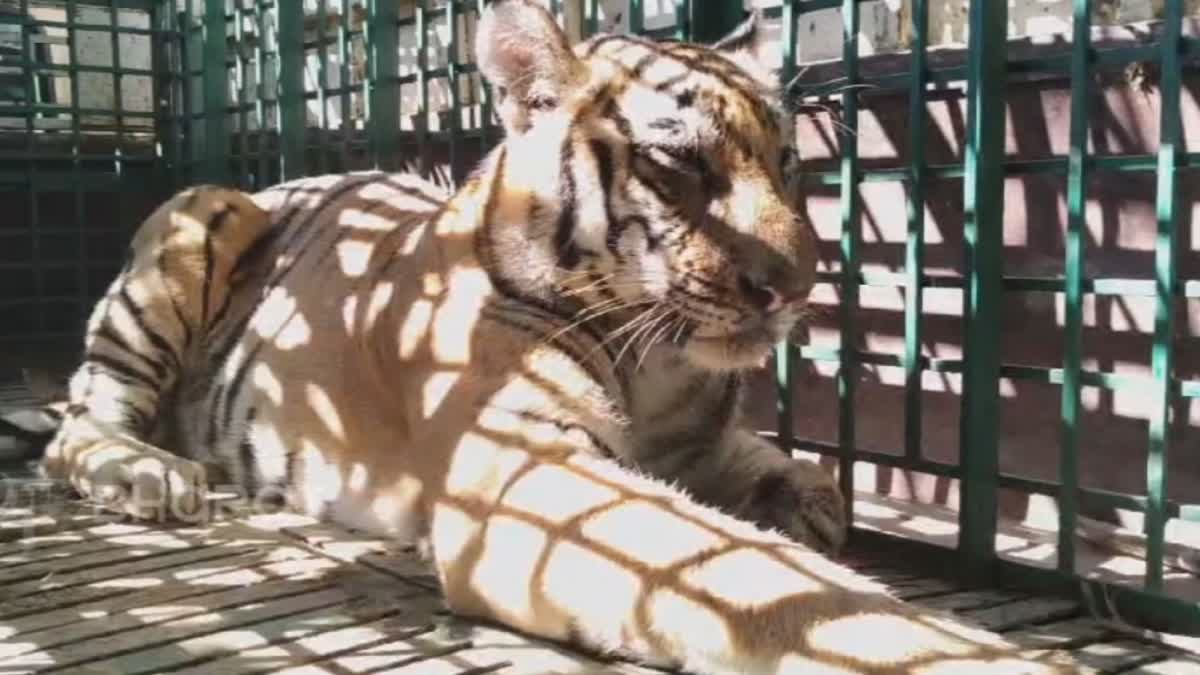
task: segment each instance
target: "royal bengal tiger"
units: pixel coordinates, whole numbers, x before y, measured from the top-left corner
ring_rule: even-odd
[[[412,175],[371,172],[298,179],[251,195],[214,186],[184,190],[147,217],[133,239],[128,262],[89,318],[83,362],[69,382],[70,405],[43,461],[47,475],[67,479],[80,493],[142,518],[189,518],[205,511],[211,484],[234,484],[254,495],[280,494],[295,510],[425,545],[451,610],[592,651],[702,674],[1055,672],[984,633],[894,600],[878,585],[831,560],[846,539],[845,503],[830,475],[813,463],[794,460],[738,423],[742,373],[762,363],[802,316],[815,273],[815,242],[788,186],[789,141],[775,73],[761,63],[758,15],[712,46],[604,34],[572,47],[549,13],[529,0],[491,3],[479,21],[475,48],[479,69],[494,87],[506,137],[453,195]]]

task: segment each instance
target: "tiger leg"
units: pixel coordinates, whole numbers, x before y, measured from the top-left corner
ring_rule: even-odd
[[[699,675],[845,673],[1066,673],[1026,658],[992,634],[961,624],[956,619],[897,601],[868,579],[789,539],[695,501],[676,488],[583,453],[552,457],[513,448],[484,448],[494,442],[480,435],[464,442],[462,466],[445,483],[447,491],[427,498],[433,559],[452,612],[499,622],[540,637]]]
[[[143,222],[134,237],[126,265],[93,310],[87,326],[82,363],[70,379],[68,404],[62,424],[47,447],[42,466],[47,476],[68,481],[79,493],[140,518],[187,518],[204,505],[205,473],[203,466],[150,443],[157,429],[161,429],[169,399],[190,367],[202,365],[204,336],[219,320],[230,297],[238,260],[269,229],[269,217],[248,196],[233,190],[204,186],[183,191],[166,201]]]
[[[653,449],[638,456],[638,464],[654,475],[680,484],[700,500],[764,527],[777,529],[793,539],[826,554],[837,554],[844,544],[848,527],[844,499],[832,475],[816,463],[807,460],[790,458],[776,446],[746,429],[733,427],[725,431],[722,441],[696,448],[675,448],[668,452],[655,453]]]

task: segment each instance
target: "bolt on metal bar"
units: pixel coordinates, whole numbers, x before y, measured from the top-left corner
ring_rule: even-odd
[[[840,260],[843,277],[841,286],[842,296],[839,308],[839,331],[842,348],[837,377],[838,407],[839,483],[842,493],[846,495],[845,506],[847,518],[852,520],[853,510],[855,448],[856,444],[856,383],[858,372],[856,353],[859,294],[858,274],[860,265],[860,212],[858,138],[858,93],[855,86],[858,82],[858,39],[860,16],[858,0],[844,0],[842,4],[843,34],[843,58],[846,86],[842,96],[843,119],[840,126],[840,159],[842,180],[840,193],[841,211]]]
[[[969,12],[968,79],[967,93],[968,109],[967,140],[965,148],[964,203],[967,284],[963,298],[965,370],[963,376],[960,457],[963,473],[958,549],[964,555],[968,575],[984,577],[994,562],[997,502],[999,382],[999,346],[1002,263],[1003,190],[1004,182],[1003,161],[1005,125],[1005,72],[1007,4],[1003,2],[971,2]]]
[[[1075,570],[1075,550],[1078,478],[1077,474],[1081,403],[1083,272],[1083,231],[1086,225],[1086,185],[1088,177],[1087,139],[1090,98],[1090,78],[1089,65],[1091,0],[1073,0],[1073,34],[1071,62],[1070,142],[1067,183],[1068,219],[1065,240],[1065,274],[1064,287],[1066,310],[1064,325],[1065,342],[1061,394],[1061,435],[1058,506],[1059,517],[1058,548],[1058,568],[1067,573]]]
[[[911,12],[912,31],[909,100],[909,185],[905,250],[904,367],[905,371],[904,412],[904,453],[910,459],[918,459],[921,454],[922,430],[922,371],[919,364],[921,355],[922,333],[924,252],[924,213],[927,169],[925,156],[927,117],[926,88],[927,78],[928,0],[913,0]]]
[[[1148,498],[1145,526],[1147,541],[1145,589],[1155,592],[1161,591],[1163,579],[1163,550],[1167,485],[1167,461],[1169,445],[1171,398],[1171,376],[1173,369],[1174,303],[1172,292],[1177,280],[1176,255],[1178,228],[1178,157],[1181,150],[1181,65],[1180,60],[1183,13],[1182,0],[1166,0],[1161,48],[1160,123],[1156,196],[1157,232],[1155,251],[1156,298],[1153,348],[1151,356],[1151,372],[1154,379],[1152,416],[1149,421],[1149,443],[1146,474]]]

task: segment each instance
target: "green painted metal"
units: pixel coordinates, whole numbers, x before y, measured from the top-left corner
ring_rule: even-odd
[[[367,105],[370,117],[369,121],[372,143],[372,155],[375,168],[393,170],[400,166],[399,140],[400,122],[400,107],[399,86],[396,81],[399,70],[398,37],[399,32],[397,3],[393,0],[370,0],[368,25],[366,38],[370,56],[369,79]]]
[[[793,421],[795,369],[795,363],[798,353],[796,346],[789,340],[783,340],[775,349],[777,424],[777,441],[784,450],[790,453],[794,439]],[[780,82],[785,88],[789,87],[795,77],[798,40],[796,35],[798,14],[795,7],[798,0],[784,0],[782,18]]]
[[[627,11],[628,14],[627,19],[630,33],[639,34],[644,33],[644,26],[645,10],[643,0],[628,0]],[[693,25],[693,32],[695,29],[695,25]]]
[[[691,39],[701,43],[712,43],[725,36],[744,19],[743,1],[739,0],[701,0],[691,4]],[[641,0],[633,0],[630,4],[632,13],[634,5],[638,6],[639,28],[641,24]],[[631,30],[634,16],[631,14]]]
[[[1070,145],[1067,183],[1068,219],[1065,246],[1065,341],[1061,403],[1061,442],[1059,472],[1060,488],[1058,498],[1059,513],[1058,568],[1066,573],[1075,570],[1075,553],[1078,476],[1078,455],[1081,405],[1080,384],[1082,352],[1083,288],[1083,232],[1086,216],[1087,149],[1088,113],[1090,86],[1089,64],[1091,0],[1075,0],[1073,6],[1073,40],[1072,44]]]
[[[416,0],[415,12],[417,37],[417,81],[420,103],[416,125],[418,162],[418,171],[423,176],[429,176],[431,170],[430,151],[429,147],[430,141],[429,127],[430,123],[430,99],[428,53],[429,49],[428,0]]]
[[[1004,174],[1001,166],[1005,128],[1005,31],[1001,27],[1007,26],[1007,4],[1003,2],[972,2],[969,9],[968,106],[967,140],[965,150],[964,201],[967,283],[963,297],[965,325],[964,338],[965,367],[963,375],[960,462],[963,468],[962,507],[959,520],[959,546],[969,575],[983,578],[993,564],[997,509],[996,479],[998,471],[999,319],[1002,267],[1001,262]]]
[[[305,137],[307,124],[304,93],[304,52],[303,7],[298,3],[279,2],[276,8],[278,29],[275,42],[278,50],[279,131],[281,151],[281,162],[280,169],[283,180],[299,178],[307,173],[305,158]]]
[[[204,0],[204,10],[202,46],[203,66],[204,132],[203,136],[204,162],[203,172],[205,180],[223,185],[229,181],[228,163],[228,139],[225,109],[227,105],[227,73],[226,69],[227,51],[225,8],[225,0]]]
[[[1166,464],[1169,445],[1171,398],[1171,374],[1173,369],[1174,307],[1173,289],[1177,283],[1178,195],[1178,155],[1181,143],[1181,79],[1180,44],[1183,16],[1183,0],[1167,0],[1161,44],[1160,125],[1156,195],[1156,209],[1158,228],[1155,249],[1156,304],[1151,369],[1155,384],[1153,388],[1153,412],[1149,421],[1149,447],[1146,472],[1148,500],[1145,525],[1147,538],[1147,570],[1145,584],[1148,591],[1161,591],[1163,579],[1163,547],[1167,482]]]
[[[317,53],[318,62],[317,83],[317,94],[319,135],[316,148],[317,158],[317,171],[322,174],[330,172],[330,153],[328,145],[329,135],[329,121],[328,117],[329,101],[328,61],[329,57],[328,48],[330,39],[328,33],[328,6],[329,0],[317,0],[317,38],[318,42]]]
[[[447,7],[447,79],[449,88],[450,108],[450,121],[449,156],[452,180],[455,185],[461,184],[465,171],[461,155],[460,139],[462,128],[460,85],[459,43],[459,24],[460,16],[458,3],[453,1]],[[556,1],[554,10],[557,14],[559,10]]]
[[[922,335],[924,248],[924,212],[927,170],[925,156],[927,116],[925,93],[927,80],[928,8],[927,0],[914,0],[911,12],[912,32],[909,102],[909,167],[910,176],[907,205],[907,227],[905,247],[905,272],[904,348],[905,388],[904,451],[907,458],[918,459],[921,453],[922,419],[922,372],[920,366]]]
[[[858,130],[859,95],[856,86],[858,82],[858,42],[860,16],[858,0],[846,0],[842,3],[844,88],[842,96],[842,116],[839,141],[841,172],[840,194],[841,212],[841,230],[839,248],[842,275],[840,280],[841,296],[838,310],[841,350],[836,382],[838,398],[838,481],[843,494],[853,495],[856,439],[856,385],[859,369],[854,346],[858,341],[857,321],[859,298],[858,274],[860,267],[861,224],[859,183]],[[845,504],[847,518],[852,521],[854,500],[846,499]]]

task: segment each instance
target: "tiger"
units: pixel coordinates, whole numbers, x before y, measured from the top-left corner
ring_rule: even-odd
[[[216,185],[193,186],[167,199],[136,229],[126,263],[90,316],[61,426],[45,452],[43,469],[84,496],[141,519],[203,518],[219,485],[273,497],[298,512],[418,546],[427,554],[449,611],[598,655],[704,675],[808,673],[1066,673],[1022,653],[989,633],[896,600],[881,584],[837,561],[848,533],[848,498],[820,464],[795,458],[748,428],[739,411],[744,381],[803,320],[815,278],[817,240],[797,207],[785,99],[766,53],[759,13],[711,45],[605,33],[572,44],[549,12],[534,0],[496,0],[480,13],[474,44],[476,66],[492,87],[504,136],[455,189],[406,172],[360,171],[296,179],[252,193]]]

